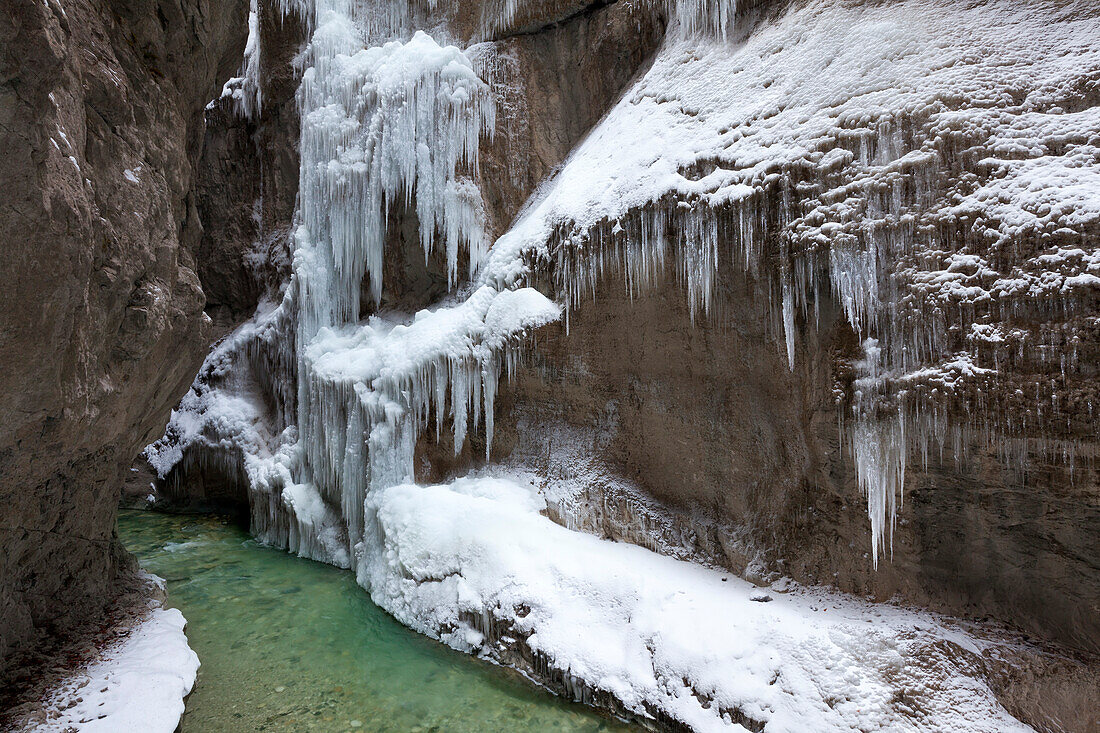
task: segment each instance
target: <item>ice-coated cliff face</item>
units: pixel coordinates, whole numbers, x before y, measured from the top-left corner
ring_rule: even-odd
[[[536,273],[539,261],[555,260],[554,276],[568,308],[578,306],[614,270],[636,291],[674,269],[697,315],[711,313],[719,268],[746,269],[757,278],[774,314],[776,338],[793,369],[799,329],[813,328],[823,296],[836,298],[863,347],[851,361],[856,379],[842,388],[850,444],[868,502],[876,563],[900,502],[907,455],[938,450],[966,427],[993,440],[1021,436],[1051,440],[1051,453],[1072,452],[1072,444],[1057,441],[1074,433],[1095,437],[1093,366],[1079,355],[1095,353],[1091,310],[1100,280],[1095,244],[1100,225],[1099,108],[1087,101],[1095,92],[1098,53],[1095,15],[1079,4],[1036,7],[990,2],[948,12],[937,2],[808,3],[730,43],[670,35],[652,67],[571,157],[543,199],[494,248],[491,257],[516,262],[522,250]]]
[[[889,625],[864,645],[850,618],[802,637],[766,632],[769,616],[753,598],[727,598],[710,579],[685,591],[675,580],[678,568],[646,553],[635,559],[661,578],[656,591],[628,572],[589,572],[582,557],[625,569],[631,561],[606,542],[576,536],[545,519],[546,497],[486,476],[430,488],[415,486],[426,435],[459,454],[475,439],[491,460],[499,383],[539,347],[536,330],[582,311],[609,287],[644,299],[670,279],[682,289],[694,329],[729,323],[731,310],[721,282],[730,272],[746,279],[767,317],[767,337],[793,373],[826,311],[838,311],[848,346],[831,353],[839,430],[868,506],[870,567],[887,556],[909,464],[944,450],[958,457],[972,440],[1001,448],[1002,461],[1024,465],[1031,449],[1073,466],[1078,442],[1095,440],[1095,304],[1100,275],[1099,15],[1084,3],[988,1],[960,7],[936,0],[742,3],[708,0],[626,3],[670,20],[658,54],[490,247],[490,221],[504,218],[479,165],[514,89],[486,83],[515,60],[497,35],[557,26],[591,7],[567,2],[456,4],[319,0],[278,4],[279,13],[304,20],[310,41],[299,57],[300,168],[289,281],[270,293],[255,316],[216,346],[162,438],[146,451],[168,494],[190,472],[214,471],[241,489],[257,537],[308,557],[351,568],[376,601],[410,625],[457,646],[525,669],[577,696],[647,720],[706,728],[736,723],[753,730],[801,730],[810,715],[828,729],[1001,729],[1014,724],[983,680],[982,644],[925,620]],[[709,599],[682,611],[691,628],[718,628],[722,603],[731,603],[732,624],[780,656],[807,642],[837,664],[837,690],[796,681],[829,676],[810,656],[786,666],[756,661],[734,692],[708,668],[706,651],[645,624],[671,607],[662,596],[688,592]],[[382,308],[409,243],[415,258],[438,258],[450,295],[413,315]],[[569,637],[571,607],[630,626],[622,640],[638,657],[623,661]],[[246,118],[262,110],[260,35],[252,34],[241,76],[224,92]],[[798,602],[781,623],[806,624],[818,608]],[[539,543],[570,549],[555,563],[539,560]],[[931,648],[950,650],[926,669],[911,669]],[[963,704],[940,683],[946,675],[969,691]],[[451,44],[490,38],[463,51]],[[901,690],[921,688],[913,706]]]

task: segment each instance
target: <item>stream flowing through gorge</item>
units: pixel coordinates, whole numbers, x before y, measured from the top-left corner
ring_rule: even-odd
[[[5,0],[0,25],[0,237],[10,244],[0,289],[0,733],[524,733],[645,730],[680,733],[1100,733],[1100,0],[49,0]]]
[[[187,635],[202,664],[182,725],[183,733],[241,730],[345,731],[558,731],[565,733],[631,730],[626,726],[533,687],[513,672],[473,659],[405,628],[371,602],[349,573],[261,545],[231,523],[219,517],[169,515],[140,511],[122,511],[119,521],[120,538],[146,569],[167,579],[170,606],[179,608],[188,620]]]

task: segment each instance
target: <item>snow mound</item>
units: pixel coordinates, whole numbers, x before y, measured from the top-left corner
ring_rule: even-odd
[[[45,706],[57,710],[55,718],[27,729],[25,733],[48,733],[74,730],[83,733],[119,733],[123,731],[140,731],[144,733],[171,733],[176,730],[184,711],[184,700],[193,688],[199,666],[198,656],[189,648],[184,630],[186,622],[179,610],[163,608],[158,603],[151,608],[149,615],[124,638],[103,651],[99,659],[66,684]],[[163,584],[161,579],[151,576],[157,582]]]
[[[374,600],[404,623],[459,649],[507,663],[516,646],[572,679],[575,688],[610,694],[627,710],[642,718],[666,717],[700,731],[744,729],[774,733],[784,731],[1029,731],[1000,706],[976,671],[979,642],[925,614],[866,604],[828,592],[791,592],[769,596],[746,581],[630,545],[611,542],[563,528],[539,513],[546,503],[533,486],[501,477],[471,477],[436,486],[399,485],[371,494],[367,500],[370,527],[357,568],[359,582],[369,589]]]

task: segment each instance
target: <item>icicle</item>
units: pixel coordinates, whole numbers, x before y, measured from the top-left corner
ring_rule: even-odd
[[[238,72],[238,76],[228,80],[223,87],[221,97],[229,100],[237,114],[247,120],[255,120],[259,117],[262,107],[261,64],[262,60],[258,0],[250,0],[250,7],[248,19],[248,32],[242,65]]]
[[[689,35],[707,35],[726,40],[733,28],[737,12],[737,0],[668,0],[682,29]]]
[[[362,50],[357,29],[347,17],[328,11],[321,13],[311,46],[314,65],[305,72],[297,97],[302,121],[300,186],[301,222],[296,238],[295,273],[302,293],[300,338],[307,341],[321,328],[358,320],[360,283],[366,275],[374,302],[381,300],[386,213],[394,203],[414,201],[425,255],[433,248],[437,232],[444,233],[451,283],[456,278],[459,244],[467,244],[476,267],[485,248],[479,197],[470,184],[457,181],[456,172],[460,167],[476,171],[479,140],[494,128],[494,106],[487,86],[476,76],[468,59],[455,47],[441,47],[425,33],[418,32],[406,43],[395,42]]]

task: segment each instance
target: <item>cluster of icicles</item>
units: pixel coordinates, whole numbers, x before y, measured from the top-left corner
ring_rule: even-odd
[[[364,47],[397,35],[408,6],[401,0],[374,5],[350,0],[280,0],[283,14],[294,13],[313,29],[298,99],[302,127],[300,182],[293,274],[273,326],[239,352],[240,368],[251,371],[276,407],[280,425],[270,450],[246,455],[253,530],[259,537],[307,556],[347,566],[365,535],[364,501],[368,492],[412,479],[416,440],[433,419],[438,433],[450,418],[456,454],[484,417],[487,455],[492,442],[494,397],[500,376],[513,370],[526,332],[557,317],[557,310],[529,287],[515,292],[516,282],[490,282],[460,306],[438,309],[408,326],[375,318],[359,323],[361,284],[365,281],[376,304],[381,297],[387,214],[396,205],[415,207],[424,254],[443,243],[451,285],[457,284],[459,250],[469,251],[471,276],[479,270],[486,247],[478,189],[462,174],[476,172],[479,142],[494,131],[493,97],[462,52],[417,31],[408,41]],[[718,277],[720,240],[736,242],[734,265],[757,275],[765,258],[760,250],[773,201],[758,187],[740,201],[659,204],[595,231],[561,233],[553,272],[568,311],[614,269],[634,294],[656,284],[672,267],[687,291],[693,319],[712,313]],[[814,258],[783,253],[781,277],[767,300],[779,303],[775,328],[794,369],[796,315],[816,317],[818,283],[829,282],[856,331],[866,339],[853,424],[848,430],[861,488],[867,493],[875,565],[901,495],[905,464],[906,424],[904,409],[883,414],[882,350],[869,336],[882,330],[882,255],[873,239]],[[677,0],[673,9],[683,32],[727,37],[737,9],[734,0]],[[257,89],[247,113],[258,112],[258,35],[244,64]],[[507,302],[508,318],[493,310],[497,297],[522,291],[523,295]],[[505,24],[518,11],[515,0],[505,0],[498,21]],[[778,219],[785,226],[795,217],[785,210]]]
[[[794,207],[793,176],[771,176],[769,180],[750,180],[732,189],[736,194],[704,195],[692,201],[668,196],[618,218],[584,230],[569,221],[559,225],[546,246],[526,251],[529,272],[542,273],[541,258],[551,257],[553,277],[546,285],[563,295],[567,329],[570,311],[599,290],[608,279],[621,280],[631,298],[653,289],[671,274],[686,293],[691,320],[723,318],[718,294],[719,272],[727,261],[734,271],[747,273],[760,289],[771,316],[770,329],[791,370],[795,369],[798,322],[818,324],[823,292],[829,291],[862,343],[863,357],[856,362],[850,415],[841,427],[855,464],[858,484],[866,497],[872,532],[872,559],[875,566],[891,541],[895,518],[902,501],[908,446],[918,444],[927,464],[930,447],[954,448],[962,439],[934,400],[920,404],[898,400],[892,379],[924,364],[942,359],[944,334],[924,322],[903,321],[893,306],[897,302],[896,283],[887,273],[902,256],[921,247],[936,248],[905,214],[928,196],[932,169],[913,176],[913,191],[901,200],[891,191],[864,190],[864,214],[878,225],[847,229],[826,247],[795,250],[799,220]],[[869,170],[903,155],[904,143],[895,126],[882,125],[864,143],[855,163]],[[768,241],[778,244],[777,268],[768,266],[772,253],[764,251]],[[969,374],[983,371],[967,363]]]
[[[415,5],[436,12],[444,0],[282,0],[277,0],[277,9],[284,20],[292,16],[304,24],[310,34],[326,13],[351,21],[364,30],[362,35],[366,40],[393,37],[410,24]],[[230,98],[237,113],[246,119],[256,120],[262,109],[261,48],[259,0],[250,0],[249,29],[243,63],[237,75],[226,83],[221,96]],[[648,0],[656,4],[663,5],[676,20],[686,34],[705,35],[726,39],[732,31],[738,8],[738,0]],[[518,15],[531,4],[534,0],[486,0],[481,5],[481,17],[476,40],[491,39],[501,32],[513,28]],[[457,12],[459,0],[452,0],[451,13]]]
[[[860,341],[861,355],[853,360],[854,378],[840,429],[853,459],[858,485],[865,495],[872,532],[872,558],[874,565],[890,547],[911,449],[927,467],[935,450],[963,461],[968,436],[998,450],[1005,465],[1022,466],[1029,449],[1074,466],[1074,447],[1069,441],[1012,440],[1012,425],[998,424],[998,406],[983,403],[980,387],[996,376],[996,370],[979,366],[973,353],[952,351],[950,313],[915,299],[900,277],[916,253],[951,252],[951,243],[943,240],[927,209],[940,173],[936,156],[923,156],[898,185],[897,176],[879,175],[915,147],[895,122],[872,124],[856,145],[847,172],[862,181],[859,186],[811,166],[751,176],[719,193],[681,197],[666,195],[613,220],[604,219],[591,226],[566,221],[557,225],[547,244],[534,244],[525,250],[531,272],[551,271],[554,277],[543,285],[561,292],[568,312],[596,295],[609,279],[620,281],[632,299],[673,276],[686,294],[691,319],[723,319],[718,291],[720,270],[747,273],[770,316],[770,329],[791,370],[796,369],[799,322],[819,326],[821,304],[829,294]],[[826,228],[803,212],[827,210],[813,199],[814,191],[832,195],[845,189],[851,216]],[[963,424],[948,414],[948,397],[960,388],[977,392],[974,414]],[[1075,368],[1072,349],[1061,368]],[[1038,304],[1013,302],[1010,308],[1037,308]]]
[[[646,0],[652,4],[661,6],[676,18],[682,31],[691,35],[703,35],[726,39],[733,28],[738,6],[737,0]],[[517,28],[517,19],[526,11],[539,4],[538,0],[485,0],[481,6],[479,39],[491,39],[503,32],[515,32]],[[434,9],[441,4],[441,0],[425,0],[430,8]],[[451,0],[453,5],[464,0]]]
[[[444,337],[443,343],[428,346],[424,359],[400,369],[384,360],[384,343],[372,352],[369,341],[383,341],[398,329],[377,322],[358,326],[361,284],[366,277],[374,302],[381,300],[387,213],[396,204],[415,205],[425,256],[436,244],[436,232],[443,232],[450,276],[454,284],[460,244],[471,252],[471,272],[476,271],[483,246],[477,202],[459,180],[458,170],[476,170],[479,139],[493,130],[493,104],[487,88],[458,48],[441,46],[420,31],[409,40],[364,49],[364,33],[350,14],[321,0],[313,9],[316,24],[298,97],[302,129],[299,206],[293,278],[288,291],[297,320],[297,444],[290,471],[269,472],[253,499],[253,528],[257,535],[303,554],[344,563],[364,534],[366,491],[411,479],[414,447],[428,405],[434,396],[438,419],[448,412],[455,418],[456,448],[471,405],[480,405],[483,372],[491,373],[502,354],[479,350],[462,319],[430,334]],[[339,337],[366,343],[366,349],[347,359]],[[361,367],[373,359],[379,360],[374,370]]]
[[[394,207],[416,212],[423,255],[444,248],[450,285],[457,286],[460,249],[468,251],[470,276],[477,274],[486,249],[480,193],[466,176],[477,173],[479,143],[494,130],[494,103],[489,90],[459,48],[442,46],[424,32],[409,33],[401,26],[408,18],[400,4],[318,0],[314,3],[283,2],[282,14],[294,14],[312,30],[297,100],[301,123],[299,198],[293,237],[293,274],[277,307],[222,347],[219,358],[247,380],[215,375],[227,391],[263,391],[259,402],[274,406],[267,429],[234,426],[227,441],[217,394],[198,401],[214,423],[199,437],[201,449],[180,456],[176,474],[187,468],[190,453],[205,455],[248,484],[253,532],[261,539],[312,558],[347,567],[354,562],[370,521],[363,506],[369,491],[412,480],[416,440],[432,420],[439,435],[449,419],[456,453],[484,423],[486,455],[492,446],[494,399],[499,378],[515,369],[527,332],[559,317],[560,309],[534,290],[480,287],[456,305],[419,313],[412,321],[376,316],[360,322],[362,296],[381,302],[387,221]],[[223,449],[228,441],[244,451],[242,461]]]

